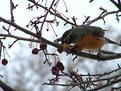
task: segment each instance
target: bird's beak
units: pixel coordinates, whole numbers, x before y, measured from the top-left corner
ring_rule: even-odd
[[[64,52],[62,51],[66,51],[66,49],[67,49],[69,44],[63,43],[65,44],[63,44],[56,50],[60,53]]]
[[[69,44],[65,43],[62,45],[64,51],[65,50],[68,48]]]

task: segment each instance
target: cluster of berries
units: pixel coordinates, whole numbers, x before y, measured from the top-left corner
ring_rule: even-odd
[[[55,66],[52,67],[52,74],[58,76],[60,71],[61,73],[64,69],[64,67],[63,63],[62,63],[59,61],[58,61]]]
[[[37,55],[39,51],[43,50],[47,48],[47,44],[45,43],[41,43],[40,45],[40,49],[36,48],[35,47],[32,51],[32,54]]]

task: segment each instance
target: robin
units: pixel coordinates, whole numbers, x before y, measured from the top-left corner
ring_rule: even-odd
[[[73,43],[73,45],[72,49],[75,51],[81,52],[83,50],[93,51],[94,50],[100,50],[102,48],[106,41],[106,40],[105,36],[104,38],[105,30],[102,29],[102,28],[94,26],[83,25],[79,25],[81,26],[78,26],[74,28],[68,30],[64,33],[60,39],[62,47],[61,48],[62,51],[66,50],[66,48],[69,48]]]

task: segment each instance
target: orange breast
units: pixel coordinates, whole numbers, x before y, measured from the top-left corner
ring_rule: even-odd
[[[88,35],[86,35],[80,38],[76,44],[75,43],[74,49],[77,51],[85,50],[85,49],[90,51],[94,50],[99,49],[103,46],[105,42],[105,38],[101,38],[93,36],[90,34]]]

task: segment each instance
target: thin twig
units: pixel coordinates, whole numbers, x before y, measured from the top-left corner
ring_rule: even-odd
[[[49,8],[48,10],[47,8],[47,11],[45,15],[42,23],[40,29],[40,34],[42,34],[42,29],[45,22],[48,14],[53,5],[55,1],[56,0],[53,0]]]
[[[16,24],[5,19],[1,17],[0,16],[0,20],[7,24],[9,24],[16,28],[17,29],[18,29],[23,32],[36,38],[39,39],[38,35],[20,26]],[[52,42],[42,37],[42,39],[48,43],[50,45],[51,45],[55,47],[59,47],[59,45]],[[8,37],[9,37],[9,36],[8,35]],[[11,37],[12,37],[12,36],[11,35]]]
[[[66,19],[61,16],[57,16],[59,18],[65,21],[65,22],[74,26],[78,26],[74,24],[76,23],[73,23]],[[48,9],[40,4],[39,4],[35,2],[33,1],[35,0],[27,0],[30,2],[36,5],[37,5],[42,8],[46,10],[48,10]],[[51,11],[49,11],[51,15],[52,14],[55,15],[56,17],[56,14]]]
[[[117,83],[121,82],[121,79],[117,79],[119,80],[115,80],[109,83],[98,87],[93,89],[87,90],[85,91],[96,91],[102,89],[106,87],[108,87]]]
[[[105,19],[103,18],[107,16],[107,15],[116,14],[120,11],[118,10],[114,11],[107,12],[104,14],[100,16],[100,15],[92,20],[88,22],[86,22],[88,23],[84,25],[89,25],[101,19]]]
[[[68,50],[67,48],[66,52],[69,53],[74,54],[78,56],[81,56],[87,58],[98,60],[103,61],[111,60],[121,58],[121,53],[118,53],[109,55],[105,54],[107,55],[102,54],[99,58],[97,55],[81,52],[79,52],[71,51],[70,49]],[[34,37],[38,39],[40,39],[40,37],[38,37],[38,35],[20,26],[16,24],[5,19],[1,17],[0,16],[0,20],[3,21],[3,22],[8,24],[11,25],[17,29],[18,29],[23,32]],[[55,47],[58,48],[60,45],[50,41],[42,37],[42,38],[46,43]]]
[[[5,91],[16,91],[16,90],[12,88],[0,80],[0,87]]]

